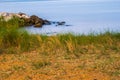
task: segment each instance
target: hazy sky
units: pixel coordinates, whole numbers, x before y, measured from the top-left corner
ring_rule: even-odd
[[[120,1],[120,0],[62,0],[65,1]],[[0,0],[1,1],[34,1],[36,0]],[[45,0],[42,0],[43,2]],[[41,1],[39,0],[36,1]],[[59,1],[60,0],[58,0],[58,1]]]
[[[99,2],[104,1],[120,1],[120,0],[62,0],[65,1],[95,1]]]
[[[120,2],[120,0],[0,0],[0,2],[15,2],[13,1],[21,2],[34,1],[66,1],[73,2],[77,1],[82,2]]]

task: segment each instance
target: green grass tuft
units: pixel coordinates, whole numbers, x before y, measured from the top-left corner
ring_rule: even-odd
[[[36,50],[37,49],[41,52],[48,52],[56,50],[61,49],[65,50],[67,53],[72,53],[81,52],[88,51],[85,48],[81,49],[80,50],[80,46],[85,45],[97,45],[101,44],[106,48],[110,47],[110,45],[112,49],[117,50],[120,48],[114,46],[120,42],[120,34],[118,31],[117,33],[113,32],[108,32],[110,31],[103,33],[98,34],[80,35],[74,35],[70,33],[66,34],[62,34],[54,36],[38,35],[31,35],[26,32],[27,31],[19,30],[20,25],[23,24],[23,21],[21,21],[17,18],[12,19],[6,22],[7,21],[2,20],[2,17],[0,20],[0,53],[4,53],[2,52],[9,53],[18,53],[26,51]],[[77,55],[79,54],[74,54]],[[112,46],[113,44],[113,48]]]

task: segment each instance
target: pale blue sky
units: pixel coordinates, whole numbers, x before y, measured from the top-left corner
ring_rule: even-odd
[[[98,2],[105,1],[120,1],[120,0],[62,0],[65,1],[94,1]],[[42,1],[40,0],[0,0],[1,1]],[[43,1],[45,0],[41,0]],[[49,1],[50,1],[51,0],[49,0]],[[58,1],[59,1],[60,0],[58,0]]]

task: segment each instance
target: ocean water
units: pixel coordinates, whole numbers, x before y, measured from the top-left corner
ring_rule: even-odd
[[[120,31],[120,1],[118,0],[1,0],[0,3],[0,12],[23,12],[28,14],[31,15],[35,14],[44,19],[47,19],[51,21],[65,21],[66,23],[67,24],[72,26],[60,26],[50,25],[46,25],[41,28],[34,28],[33,26],[25,28],[28,32],[38,34],[49,34],[49,35],[53,34],[62,33],[66,33],[71,32],[77,34],[87,34],[93,32],[97,33],[107,31]]]

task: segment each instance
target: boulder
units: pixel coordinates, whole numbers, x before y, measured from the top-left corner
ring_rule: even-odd
[[[51,25],[52,22],[47,20],[44,20],[44,25]]]
[[[27,19],[31,17],[30,16],[24,13],[20,12],[15,14],[17,15],[16,16],[20,17],[18,18],[23,18]]]
[[[37,23],[33,26],[36,27],[42,27],[42,24],[41,23]]]
[[[1,16],[3,20],[7,21],[13,18],[14,15],[12,13],[2,12],[0,14],[0,18]]]
[[[30,18],[27,14],[19,12],[20,13],[12,13],[4,12],[0,12],[0,16],[4,18],[7,20],[7,21],[11,19],[15,16],[19,18],[26,18],[24,19],[29,18]],[[9,17],[9,19],[6,19],[7,18]]]
[[[57,22],[57,25],[65,25],[65,21],[61,21],[63,22]]]
[[[34,25],[34,27],[42,27],[43,23],[44,25],[44,20],[43,19],[38,17],[39,16],[33,15],[31,16],[30,17],[30,23]]]

